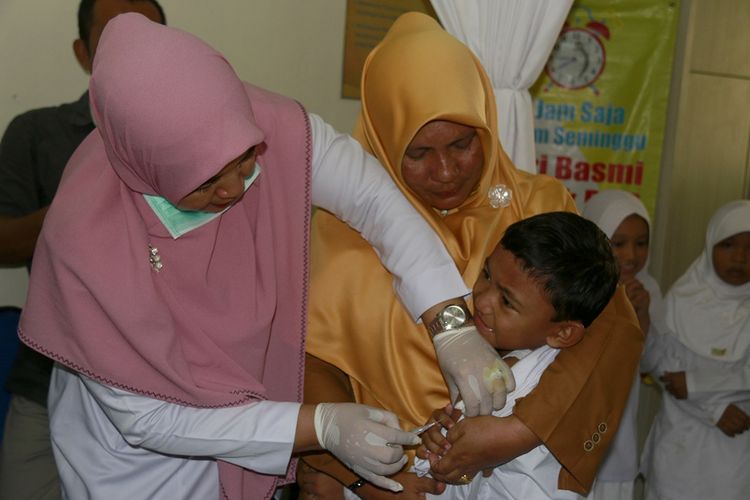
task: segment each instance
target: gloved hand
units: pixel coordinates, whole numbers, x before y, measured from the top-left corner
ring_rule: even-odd
[[[419,436],[400,430],[398,418],[391,412],[353,403],[321,403],[316,406],[314,421],[315,432],[321,446],[332,453],[361,477],[375,485],[396,492],[404,490],[402,485],[384,476],[398,472],[408,460],[401,445],[416,445],[421,443]]]
[[[465,416],[488,415],[494,410],[501,409],[505,404],[507,393],[515,389],[515,382],[512,372],[493,347],[480,335],[474,325],[439,333],[432,338],[440,367],[450,390],[451,401],[463,400],[466,408]]]

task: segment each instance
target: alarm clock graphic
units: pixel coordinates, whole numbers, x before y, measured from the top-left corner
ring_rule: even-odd
[[[554,84],[567,89],[575,90],[589,87],[598,95],[598,90],[593,85],[603,72],[606,62],[606,51],[602,39],[609,40],[610,36],[609,30],[605,24],[592,20],[582,27],[572,27],[566,23],[562,30],[548,61],[545,70],[550,79]]]

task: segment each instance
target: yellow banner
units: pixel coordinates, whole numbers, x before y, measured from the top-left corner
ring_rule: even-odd
[[[542,75],[533,88],[537,165],[539,172],[556,177],[567,185],[581,209],[584,202],[599,190],[610,188],[624,189],[639,196],[653,217],[658,193],[659,174],[679,5],[679,1],[651,0],[578,0],[574,4]]]

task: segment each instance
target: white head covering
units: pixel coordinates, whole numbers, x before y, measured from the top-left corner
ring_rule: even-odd
[[[626,191],[613,189],[601,191],[590,198],[586,204],[582,215],[597,224],[610,240],[619,226],[627,217],[634,214],[643,218],[647,223],[649,230],[649,242],[652,242],[652,230],[650,218],[647,210],[639,198]],[[649,312],[652,328],[661,317],[663,304],[661,290],[655,279],[649,274],[648,270],[650,259],[650,249],[649,255],[642,269],[636,274],[636,278],[641,282],[650,295]]]
[[[747,355],[750,344],[750,282],[740,286],[734,286],[722,281],[713,268],[713,248],[719,242],[736,234],[750,231],[750,200],[738,200],[726,204],[715,213],[707,226],[705,249],[680,279],[673,286],[666,298],[667,325],[678,337],[682,343],[699,355],[725,361],[735,361]]]

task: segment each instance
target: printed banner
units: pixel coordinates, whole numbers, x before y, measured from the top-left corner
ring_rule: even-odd
[[[542,75],[533,88],[537,166],[539,172],[556,177],[564,183],[575,197],[579,208],[597,191],[609,188],[628,190],[640,197],[653,217],[658,193],[659,174],[679,5],[678,1],[652,0],[577,0],[573,6]]]
[[[395,20],[402,14],[409,11],[415,11],[422,12],[437,18],[429,0],[347,0],[345,45],[344,50],[344,64],[342,88],[342,97],[359,99],[360,95],[360,84],[361,74],[365,59],[369,53],[382,39]]]

